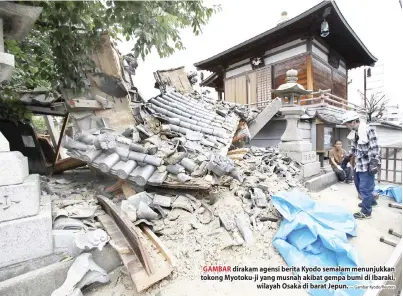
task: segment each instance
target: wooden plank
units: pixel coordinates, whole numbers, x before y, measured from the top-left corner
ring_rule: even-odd
[[[57,161],[53,170],[53,174],[61,173],[61,172],[74,169],[80,167],[84,166],[87,164],[86,163],[78,159],[70,157]]]
[[[51,107],[33,106],[29,105],[25,105],[25,108],[35,114],[40,115],[46,115],[61,116],[63,117],[67,115],[67,113],[65,110],[61,109],[54,109]]]
[[[51,138],[52,143],[54,147],[57,147],[57,145],[59,138],[59,134],[60,134],[56,128],[53,121],[53,117],[48,115],[44,115],[43,117],[49,133]]]
[[[344,77],[337,72],[336,71],[332,71],[332,81],[333,85],[332,94],[344,99],[347,99],[346,84],[347,86],[347,77]]]
[[[55,157],[52,166],[52,175],[55,168],[55,166],[59,156],[61,144],[65,131],[70,115],[68,112],[64,120],[60,134],[58,144],[55,153]]]
[[[161,252],[167,260],[172,266],[175,266],[174,261],[175,263],[175,261],[174,257],[170,251],[156,235],[151,230],[147,225],[143,224],[139,226],[146,235],[154,244]]]
[[[103,110],[107,108],[112,108],[112,104],[108,104],[108,106],[104,108],[98,101],[94,100],[89,100],[83,97],[84,98],[79,98],[71,99],[66,101],[67,105],[71,111],[71,112],[84,111]]]
[[[123,182],[123,184],[121,186],[124,196],[127,198],[136,194],[136,192],[127,182]]]
[[[307,71],[306,64],[306,55],[298,57],[292,59],[288,61],[274,66],[274,73],[275,77],[282,76],[280,75],[285,75],[287,71],[291,69],[295,69],[299,71],[299,74],[302,74]]]
[[[145,270],[148,275],[156,273],[151,263],[149,255],[146,251],[142,243],[141,238],[136,230],[137,227],[122,213],[120,209],[115,206],[109,199],[101,195],[97,195],[97,199],[99,203],[103,208],[114,220],[120,229],[127,240],[133,252],[136,254]]]
[[[158,262],[158,268],[154,274],[148,275],[138,258],[131,250],[128,242],[124,235],[115,222],[109,215],[103,215],[98,217],[99,221],[100,221],[108,234],[111,238],[110,244],[113,246],[118,253],[124,265],[127,269],[138,292],[143,291],[161,280],[169,276],[172,272],[172,267],[169,260],[173,258],[165,258],[164,252],[170,254],[169,250],[159,241],[158,249],[162,248],[165,252],[161,251],[158,253],[151,249],[147,250],[154,253],[153,256]],[[153,239],[149,241],[153,243]],[[149,238],[151,235],[147,235]]]

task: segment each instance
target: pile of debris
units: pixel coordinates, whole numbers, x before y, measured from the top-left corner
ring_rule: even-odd
[[[128,243],[139,234],[130,233],[130,227],[136,226],[149,236],[150,230],[161,238],[161,243],[174,251],[178,263],[174,274],[190,278],[198,274],[200,266],[221,261],[221,250],[233,251],[233,246],[242,246],[246,249],[257,241],[263,255],[271,248],[271,239],[279,225],[281,216],[271,203],[271,197],[278,192],[295,188],[305,191],[299,182],[300,164],[283,155],[275,148],[259,148],[255,147],[235,149],[234,140],[239,136],[247,137],[248,132],[246,124],[256,118],[256,112],[246,107],[213,100],[196,93],[185,95],[172,91],[135,106],[133,111],[137,124],[121,133],[103,129],[95,133],[79,132],[73,138],[65,137],[63,143],[69,155],[85,162],[92,168],[132,186],[132,194],[123,198],[98,197],[102,211],[92,198],[84,202],[65,200],[55,202],[55,217],[81,218],[84,225],[97,228],[103,228],[110,234],[107,228],[115,230],[120,228]],[[134,251],[147,272],[147,254],[135,247]],[[198,260],[190,260],[189,255],[202,252]],[[117,245],[112,237],[111,243],[119,252],[123,247]],[[119,225],[112,226],[106,211]],[[138,292],[146,287],[140,287],[132,274]],[[122,229],[131,224],[127,233]],[[137,246],[143,245],[138,239]],[[158,280],[168,275],[164,273]]]
[[[233,172],[232,168],[225,156],[230,146],[239,121],[238,117],[234,112],[230,112],[230,107],[221,103],[220,109],[216,107],[217,102],[206,100],[199,102],[192,98],[186,98],[177,92],[173,92],[151,99],[148,103],[135,107],[135,117],[138,124],[126,130],[122,135],[100,129],[97,134],[90,134],[84,131],[77,133],[74,140],[65,135],[63,146],[68,149],[68,154],[85,162],[90,166],[103,172],[134,183],[138,186],[148,185],[153,186],[167,185],[176,186],[181,184],[207,189],[210,185],[208,171],[212,170],[216,173],[224,169],[225,175]],[[217,166],[223,164],[225,168]]]

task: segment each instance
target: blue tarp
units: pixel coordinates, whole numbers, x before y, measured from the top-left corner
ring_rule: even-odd
[[[326,267],[353,267],[360,266],[360,262],[359,257],[356,251],[348,242],[348,235],[352,236],[356,236],[356,222],[353,216],[341,207],[319,203],[313,200],[304,193],[296,191],[292,192],[281,192],[271,198],[274,205],[284,218],[273,240],[273,244],[286,261],[289,266]],[[346,295],[352,295],[356,296],[364,294],[365,290],[357,289],[334,290],[318,289],[307,289],[308,293],[315,296],[335,295],[339,296]],[[346,275],[342,272],[327,273],[313,273],[311,274],[334,275]],[[363,282],[336,282],[336,284],[341,284],[345,283],[349,287]],[[300,272],[301,278],[306,273]],[[317,284],[323,284],[325,281],[321,281]]]
[[[394,198],[398,203],[402,203],[402,188],[398,186],[383,185],[381,186],[377,186],[375,187],[375,191],[380,194],[388,196]]]

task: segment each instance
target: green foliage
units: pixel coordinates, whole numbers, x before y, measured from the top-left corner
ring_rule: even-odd
[[[6,51],[15,55],[16,67],[11,82],[0,89],[0,97],[14,97],[16,90],[30,89],[37,86],[51,87],[56,90],[59,86],[79,91],[84,89],[85,71],[94,71],[95,66],[90,57],[100,40],[101,35],[106,32],[113,38],[118,38],[122,36],[127,40],[134,39],[135,43],[133,50],[135,55],[144,58],[154,46],[162,58],[170,55],[176,50],[185,49],[179,34],[179,29],[191,27],[196,35],[200,33],[203,25],[207,24],[212,14],[221,9],[220,7],[207,8],[203,6],[201,1],[96,1],[13,1],[22,4],[43,7],[42,14],[27,38],[21,42],[11,41],[6,41]]]
[[[32,125],[33,125],[36,131],[42,134],[47,134],[48,132],[48,130],[43,116],[33,116],[31,122],[32,120]]]
[[[16,123],[21,121],[25,122],[30,121],[32,117],[32,113],[27,110],[26,109],[22,102],[18,99],[4,99],[0,98],[0,119],[8,120]]]

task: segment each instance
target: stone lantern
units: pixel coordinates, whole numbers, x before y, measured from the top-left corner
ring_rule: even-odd
[[[27,36],[29,31],[39,16],[43,8],[16,4],[9,2],[1,2],[0,9],[0,83],[11,78],[14,67],[14,56],[4,52],[4,40],[14,40],[21,41]]]
[[[281,141],[279,147],[280,152],[298,161],[302,164],[302,178],[306,178],[318,174],[320,171],[320,162],[316,160],[316,152],[312,150],[312,145],[311,141],[302,139],[299,131],[303,129],[311,130],[310,123],[300,122],[301,116],[305,115],[305,109],[300,104],[300,96],[311,94],[312,90],[305,90],[303,86],[297,83],[298,79],[298,70],[289,70],[286,74],[286,83],[282,84],[273,93],[281,98],[284,106],[279,110],[285,117],[287,121],[286,129],[281,138]],[[297,104],[293,104],[295,99],[297,99]],[[285,102],[287,98],[289,102]]]
[[[310,90],[305,90],[303,86],[297,83],[298,79],[298,71],[293,69],[286,71],[286,76],[285,83],[281,85],[277,89],[273,91],[274,94],[282,99],[283,106],[294,106],[294,99],[297,99],[297,105],[300,105],[300,97],[304,95],[308,95],[313,92]],[[286,103],[286,99],[288,99],[288,103]]]

